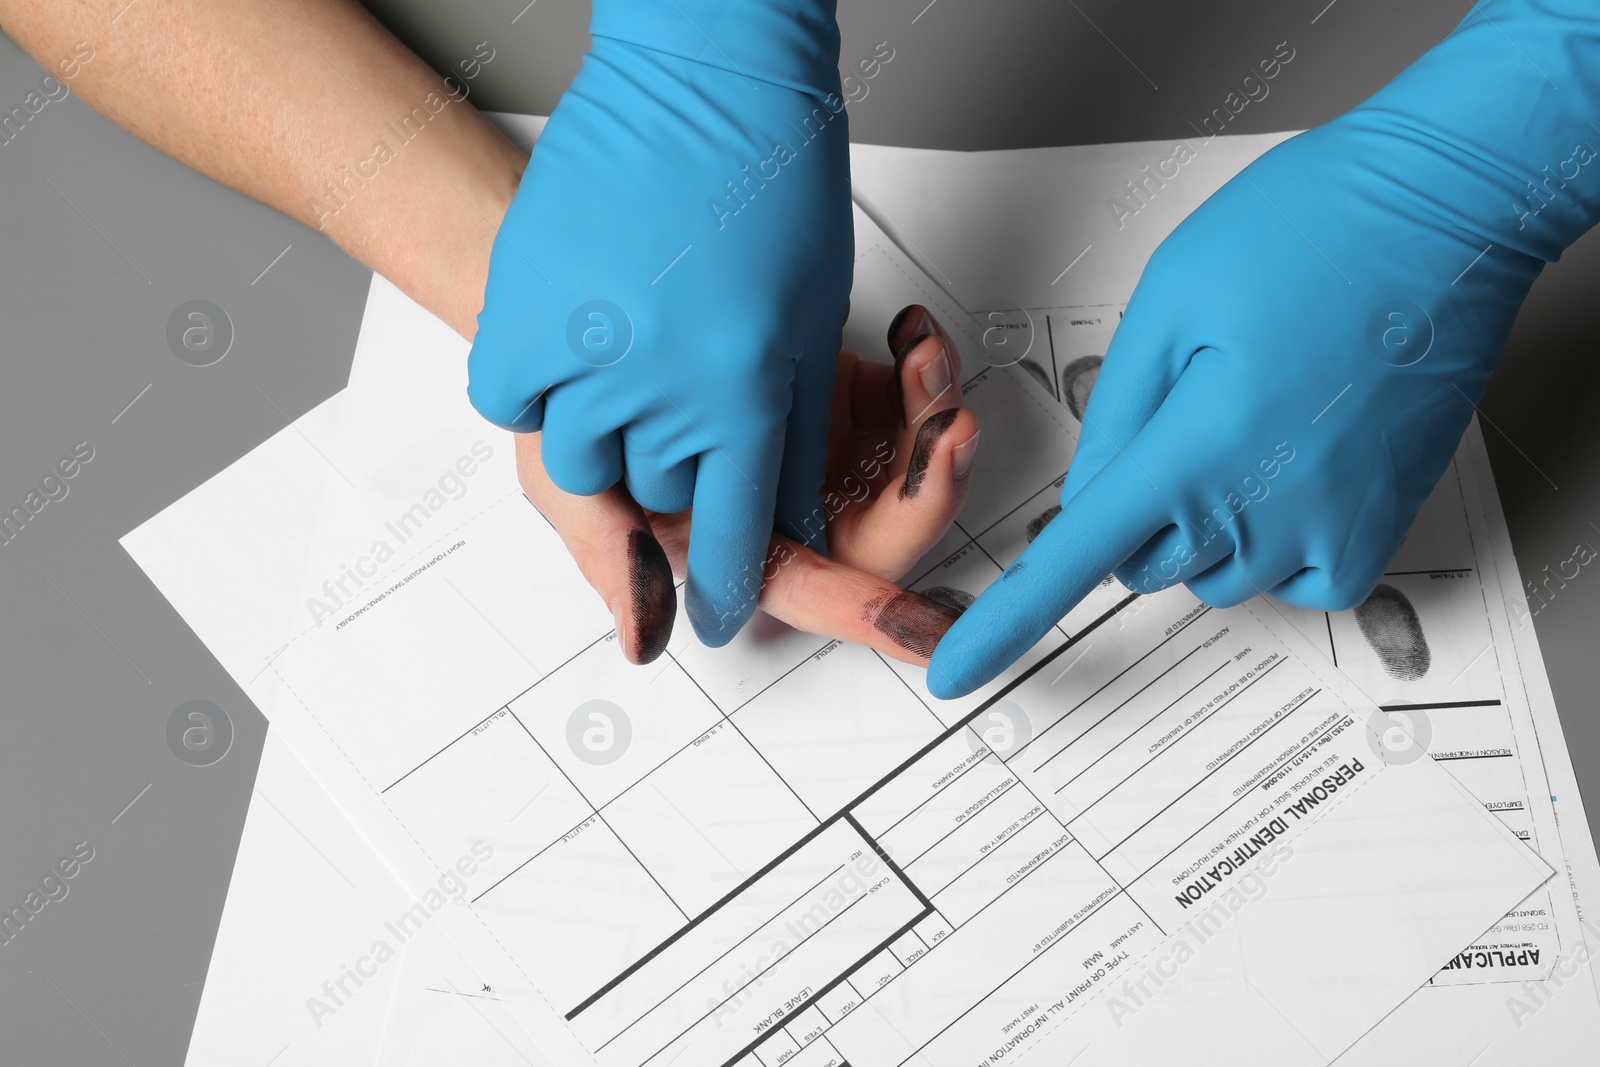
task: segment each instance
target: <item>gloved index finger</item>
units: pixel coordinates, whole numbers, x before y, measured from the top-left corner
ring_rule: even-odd
[[[758,606],[769,539],[772,533],[781,443],[766,442],[764,446],[741,454],[737,459],[721,447],[702,454],[698,460],[688,553],[688,572],[684,605],[698,637],[708,646],[719,647],[731,641]]]
[[[931,694],[943,700],[963,696],[984,685],[1033,646],[1119,564],[1170,522],[1162,494],[1126,455],[1119,455],[1068,501],[1010,568],[984,591],[941,640],[931,660],[927,680]]]

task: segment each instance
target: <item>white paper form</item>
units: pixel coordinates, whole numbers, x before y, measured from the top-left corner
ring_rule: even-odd
[[[392,991],[368,979],[356,1007],[316,1020],[305,1001],[369,950],[382,922],[410,903],[316,782],[272,732],[262,759],[257,785],[200,1010],[189,1063],[211,1065],[281,1049],[284,1067],[311,1063],[417,1065],[455,1058],[485,1067],[541,1062],[531,1044],[512,1045],[522,1034],[508,1015],[492,1016],[499,1004],[455,951],[438,936],[405,947]],[[1439,997],[1424,991],[1347,1055],[1348,1062],[1401,1064],[1394,1036],[1414,1023],[1423,1042],[1417,1051],[1439,1051],[1432,1035],[1449,1031],[1422,1000]],[[1564,1030],[1575,1039],[1594,1031],[1593,997],[1562,990],[1575,1016],[1559,1024],[1549,1012],[1528,1021],[1533,1038]],[[1553,740],[1537,713],[1533,717],[1553,781],[1560,767],[1572,774],[1557,720]],[[1569,841],[1567,865],[1577,889],[1585,851],[1593,868],[1593,852],[1580,806],[1576,813],[1579,842]],[[1526,1058],[1559,1063],[1561,1046],[1533,1048],[1521,1033],[1493,1041]],[[1518,655],[1523,671],[1540,675],[1528,681],[1529,700],[1554,712],[1535,647],[1535,658]],[[1471,1052],[1490,1044],[1494,1033],[1479,1017],[1462,1035]],[[1482,498],[1495,517],[1484,522],[1490,540],[1505,542],[1495,496]],[[1490,1023],[1497,1009],[1503,1023],[1515,1023],[1503,1005],[1490,1002]],[[1495,555],[1503,578],[1513,563],[1502,550]],[[334,930],[357,934],[344,946],[328,936]],[[379,1024],[385,997],[390,1003],[386,1032]],[[1572,1042],[1565,1051],[1582,1055],[1582,1043]],[[363,886],[356,895],[346,878]],[[340,857],[337,870],[324,857]]]
[[[1547,873],[1429,763],[1374,765],[1354,712],[1370,709],[1337,678],[1322,678],[1298,634],[1272,632],[1248,609],[1216,614],[1177,593],[1126,605],[1109,589],[989,691],[947,705],[920,698],[914,677],[869,653],[794,634],[751,634],[730,653],[684,645],[650,671],[624,668],[610,645],[610,623],[547,528],[511,487],[508,446],[483,428],[461,398],[463,344],[377,282],[378,329],[360,342],[386,354],[379,374],[362,362],[351,387],[124,542],[556,1062],[762,1062],[804,1042],[794,1061],[932,1062],[1099,1036],[1096,1056],[1139,1047],[1171,1057],[1195,1040],[1236,1062],[1226,1039],[1246,1023],[1270,1035],[1271,1063],[1324,1062]],[[1022,545],[1020,507],[1060,476],[1071,428],[1025,374],[995,371],[971,390],[987,429],[968,533],[943,576],[952,588],[982,585]],[[1122,1017],[1079,1011],[1073,1029],[1042,1026],[1091,1001],[1123,962],[1166,950],[1183,918],[1237,899],[1228,880],[1271,891],[1192,953],[1195,974],[1232,973],[1247,954],[1250,979],[1196,998],[1173,988]],[[1004,701],[1023,709],[1034,745],[1002,763],[966,725]],[[470,856],[470,892],[458,900],[425,889]],[[1268,877],[1257,868],[1282,843],[1293,851]],[[911,287],[883,303],[936,299]],[[1380,900],[1411,914],[1374,915]]]
[[[1355,611],[1327,614],[1260,600],[1302,631],[1339,671],[1395,718],[1400,730],[1378,719],[1368,727],[1371,744],[1386,757],[1406,759],[1425,751],[1442,764],[1512,831],[1570,878],[1544,885],[1471,944],[1451,956],[1430,983],[1340,1062],[1383,1064],[1423,1055],[1481,1063],[1586,1062],[1600,1036],[1600,1008],[1587,949],[1600,946],[1600,930],[1580,924],[1581,889],[1595,886],[1595,854],[1512,558],[1479,426],[1475,422],[1370,602]],[[1080,410],[1105,340],[1120,306],[1032,310],[1045,325],[1048,358],[1028,361],[1037,378],[1055,384],[1063,406]],[[1564,791],[1570,810],[1563,832],[1555,802]]]
[[[1546,769],[1555,817],[1566,852],[1566,874],[1579,919],[1585,922],[1587,932],[1600,938],[1600,931],[1593,925],[1600,916],[1600,863],[1540,650],[1537,636],[1523,600],[1525,585],[1518,569],[1498,495],[1493,490],[1492,473],[1485,458],[1476,464],[1491,551],[1497,563],[1523,683],[1532,712],[1537,740]]]
[[[1412,678],[1415,668],[1387,678],[1380,700],[1412,718],[1412,732],[1473,794],[1567,878],[1554,878],[1463,950],[1451,956],[1433,980],[1352,1049],[1340,1063],[1378,1065],[1423,1057],[1482,1064],[1589,1063],[1600,1040],[1600,1004],[1588,951],[1600,947],[1600,930],[1580,922],[1578,885],[1594,885],[1596,857],[1531,625],[1513,609],[1522,607],[1520,582],[1476,421],[1383,582],[1406,594],[1424,637],[1430,624],[1444,631],[1488,631],[1484,645],[1466,644],[1462,652]],[[1383,676],[1381,651],[1335,622],[1321,639],[1355,671]],[[1479,654],[1492,670],[1472,661],[1474,646]],[[1564,811],[1556,805],[1562,792],[1568,794]]]
[[[1273,601],[1269,606],[1298,627],[1349,680],[1398,720],[1402,732],[1387,739],[1386,747],[1424,751],[1442,763],[1512,831],[1537,849],[1542,834],[1546,858],[1559,866],[1563,855],[1547,790],[1528,695],[1521,685],[1521,655],[1512,640],[1508,611],[1481,501],[1483,492],[1494,490],[1475,421],[1457,458],[1447,470],[1370,599],[1352,612],[1309,612]],[[1031,314],[1045,321],[1043,352],[1031,353],[1025,365],[1075,415],[1082,411],[1111,331],[1123,312],[1121,305],[1037,309]],[[1519,936],[1470,947],[1451,960],[1437,982],[1520,981],[1545,975],[1562,942],[1549,907],[1549,890],[1543,889],[1494,933]]]
[[[371,970],[360,990],[347,981],[346,988],[356,993],[317,1025],[306,1012],[305,997],[322,994],[321,983],[341,978],[342,968],[370,949],[382,914],[392,906],[396,914],[407,896],[353,826],[339,817],[330,799],[273,732],[269,732],[191,1038],[187,1062],[195,1065],[264,1062],[275,1056],[282,1067],[374,1063],[372,1033],[381,1030],[400,971],[398,963]],[[302,906],[311,899],[321,906]]]
[[[1589,1062],[1600,1028],[1592,968],[1582,962],[1583,944],[1600,951],[1600,929],[1579,925],[1584,902],[1600,900],[1600,870],[1533,630],[1479,430],[1475,424],[1394,564],[1384,601],[1365,612],[1370,640],[1358,614],[1313,615],[1280,606],[1369,693],[1429,731],[1428,748],[1545,859],[1565,871],[1576,909],[1542,889],[1449,963],[1440,976],[1345,1057],[1359,1063],[1446,1062]],[[1143,161],[1174,155],[1171,143],[970,154],[863,148],[856,160],[856,184],[869,200],[893,204],[896,235],[969,303],[985,293],[1020,294],[1008,304],[1032,308],[1033,348],[1022,365],[1075,415],[1081,408],[1145,256],[1193,205],[1283,135],[1188,142],[1203,165],[1152,194],[1137,218],[1114,219],[1119,186]],[[1063,272],[1048,259],[1058,249],[1088,249]],[[970,271],[971,249],[987,249],[984,270]]]
[[[268,736],[185,1062],[200,1067],[415,1067],[442,1062],[469,1062],[481,1067],[549,1067],[536,1048],[466,964],[436,924],[402,930],[395,922],[417,903],[273,730]]]
[[[239,862],[202,1003],[190,1063],[229,1063],[225,1052],[264,1047],[263,1059],[285,1043],[265,1047],[275,1037],[305,1029],[327,1058],[304,1060],[297,1044],[279,1062],[377,1063],[380,1036],[374,1029],[348,1025],[358,1012],[343,1012],[338,1026],[311,1027],[303,997],[338,969],[338,959],[315,966],[328,942],[321,929],[353,928],[384,912],[383,901],[335,909],[349,888],[329,870],[330,885],[309,900],[301,895],[308,868],[320,865],[259,796],[241,841]],[[1583,1038],[1595,1031],[1597,1013],[1591,995],[1562,986],[1560,1009],[1541,1010],[1518,1031],[1507,1008],[1511,999],[1423,990],[1346,1056],[1350,1062],[1400,1064],[1424,1056],[1465,1062],[1486,1045],[1517,1055],[1504,1062],[1583,1062]],[[481,1064],[520,1063],[533,1053],[512,1051],[437,990],[475,988],[476,976],[460,959],[439,963],[409,948],[395,989],[383,1064],[428,1063],[431,1055]],[[1568,876],[1581,914],[1584,899],[1595,899],[1600,873],[1531,625],[1512,615],[1538,746],[1543,752],[1566,848]],[[272,734],[257,787],[284,809],[294,800],[296,825],[329,854],[349,855],[359,844],[319,837],[319,828],[343,823],[343,818]],[[944,154],[857,146],[856,172],[874,202],[895,206],[897,217],[917,200],[914,183],[948,173]],[[1020,180],[1023,187],[1091,187],[1090,173],[1109,173],[1101,159],[1149,156],[1158,146],[1104,146],[1015,154],[1006,170],[1035,168],[1043,174]],[[1029,360],[1044,382],[1059,381],[1072,359],[1102,355],[1109,333],[1084,312],[1062,308],[1050,313],[1052,330],[1062,330],[1062,344],[1046,333],[1060,358],[1048,374],[1045,361]],[[1509,605],[1516,605],[1520,585],[1491,479],[1482,492],[1488,534],[1474,528],[1472,539],[1492,542]],[[1222,139],[1215,157],[1247,162],[1255,147]],[[1462,1053],[1456,1058],[1438,1047],[1439,1035],[1459,1035]],[[965,207],[941,212],[941,224],[953,225],[970,215]],[[947,206],[956,198],[941,187],[923,198]],[[292,961],[313,961],[306,974],[296,979]],[[1528,734],[1517,731],[1519,758],[1529,748]],[[1048,204],[1032,203],[1029,209],[1055,217]],[[280,1004],[263,994],[279,989],[288,995]],[[280,954],[285,963],[278,971],[263,965]],[[448,1049],[438,1048],[430,1038],[447,1034]],[[354,859],[341,865],[348,873],[360,868]],[[1540,850],[1548,861],[1558,862],[1547,845]],[[1456,539],[1447,523],[1433,527]],[[1565,1043],[1540,1040],[1566,1033]]]

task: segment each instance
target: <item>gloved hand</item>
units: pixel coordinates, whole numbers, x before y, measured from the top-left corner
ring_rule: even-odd
[[[1082,439],[1062,489],[1062,512],[945,636],[930,663],[928,686],[940,698],[970,693],[1028,649],[1111,570],[1134,592],[1152,592],[1181,581],[1207,603],[1227,607],[1266,591],[1287,602],[1323,611],[1352,607],[1370,592],[1450,459],[1490,377],[1519,307],[1543,265],[1600,219],[1600,133],[1587,122],[1600,116],[1600,9],[1582,0],[1511,0],[1471,14],[1453,34],[1365,104],[1266,153],[1195,211],[1155,252],[1129,303],[1085,412]]]
[[[623,480],[639,505],[662,513],[695,507],[688,561],[687,610],[702,641],[717,646],[731,639],[756,606],[768,539],[774,528],[822,550],[822,493],[830,398],[854,263],[846,121],[837,68],[839,42],[832,0],[594,0],[591,52],[544,130],[494,245],[483,311],[469,363],[471,403],[490,421],[517,432],[542,431],[542,461],[555,485],[568,493],[594,495]]]

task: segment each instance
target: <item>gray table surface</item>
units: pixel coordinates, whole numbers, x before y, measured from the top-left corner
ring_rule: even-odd
[[[120,131],[74,97],[50,103],[0,150],[0,502],[8,510],[81,441],[94,456],[0,554],[0,899],[10,908],[80,840],[95,849],[63,899],[49,903],[0,953],[0,1062],[22,1064],[181,1064],[188,1043],[267,727],[260,715],[115,541],[344,385],[369,274],[314,232],[197,175]],[[1115,0],[843,0],[844,61],[889,40],[897,55],[851,112],[852,136],[862,142],[972,150],[1180,137],[1281,40],[1297,48],[1295,66],[1235,122],[1236,133],[1301,128],[1328,119],[1369,94],[1447,31],[1467,5],[1439,0],[1229,0],[1203,4],[1119,3]],[[1524,575],[1569,559],[1579,541],[1600,545],[1600,379],[1594,362],[1600,330],[1600,240],[1592,233],[1538,282],[1484,406],[1487,438]],[[588,4],[567,0],[373,0],[367,6],[441,71],[489,40],[497,54],[477,83],[479,106],[540,114],[552,108],[586,48]],[[1600,783],[1600,724],[1592,714],[1600,583],[1584,569],[1534,618],[1581,783]],[[167,723],[177,706],[196,698],[217,703],[235,728],[231,749],[211,767],[190,766],[168,750]],[[235,333],[227,358],[205,368],[180,362],[166,342],[169,315],[193,298],[222,306]],[[44,72],[6,38],[0,38],[0,112],[20,103]]]

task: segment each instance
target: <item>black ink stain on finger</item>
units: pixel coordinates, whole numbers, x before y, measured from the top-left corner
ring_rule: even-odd
[[[920,305],[912,304],[901,309],[893,318],[888,328],[887,337],[887,346],[893,350],[895,343],[895,339],[910,314],[920,309]]]
[[[922,595],[928,599],[945,606],[960,614],[965,612],[975,601],[974,595],[963,590],[949,586],[939,585],[924,590]]]
[[[1062,511],[1061,505],[1054,505],[1029,521],[1026,528],[1026,539],[1029,544],[1033,543],[1046,526]]]
[[[929,416],[918,430],[900,493],[901,499],[914,499],[919,493],[937,443],[954,422],[961,409],[949,408]]]
[[[629,532],[628,549],[630,606],[634,639],[633,659],[640,664],[648,664],[660,656],[669,643],[675,619],[677,600],[670,564],[662,546],[647,531],[635,529]]]
[[[1362,634],[1377,656],[1384,670],[1390,677],[1401,680],[1414,680],[1423,677],[1431,667],[1431,651],[1426,640],[1418,614],[1408,597],[1396,587],[1380,583],[1364,602],[1353,610]]]
[[[889,637],[896,645],[920,658],[930,657],[939,641],[960,616],[962,611],[909,590],[903,590],[893,594],[880,597],[868,605],[866,612],[875,629]]]

